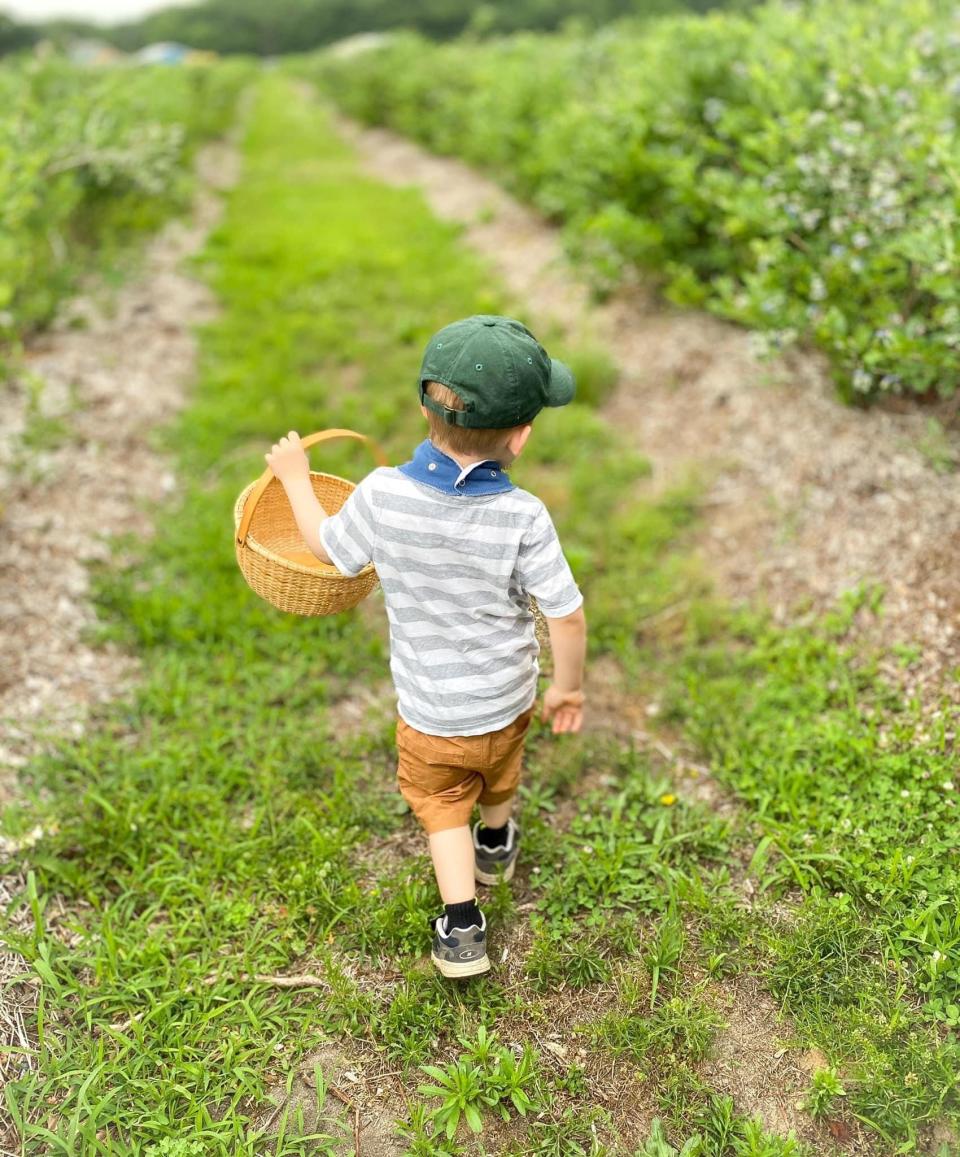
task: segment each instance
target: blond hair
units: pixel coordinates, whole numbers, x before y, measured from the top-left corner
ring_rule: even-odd
[[[440,447],[464,456],[480,455],[494,458],[503,448],[511,428],[498,429],[472,428],[449,424],[443,418],[428,408],[427,413],[431,441]],[[425,392],[434,400],[449,409],[465,411],[465,403],[452,389],[436,381],[425,381],[424,386]]]

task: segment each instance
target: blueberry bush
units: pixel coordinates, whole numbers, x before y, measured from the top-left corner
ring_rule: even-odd
[[[153,228],[165,214],[182,204],[187,187],[187,163],[197,142],[222,132],[231,119],[236,98],[251,69],[244,61],[190,69],[140,68],[82,69],[57,58],[5,61],[0,69],[0,344],[44,324],[94,252],[107,253],[113,243]]]
[[[586,262],[603,290],[640,270],[658,276],[670,301],[707,308],[755,329],[761,348],[812,342],[829,354],[841,392],[852,400],[886,393],[950,397],[960,384],[960,292],[956,275],[960,209],[960,20],[955,7],[932,0],[888,0],[840,5],[814,0],[803,5],[775,2],[745,13],[717,12],[554,36],[521,35],[482,44],[467,40],[437,46],[410,34],[348,61],[318,55],[311,69],[348,112],[368,122],[388,125],[443,153],[455,154],[496,176],[566,227],[571,250]]]

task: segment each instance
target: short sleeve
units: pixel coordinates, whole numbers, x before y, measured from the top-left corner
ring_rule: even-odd
[[[555,527],[545,507],[541,505],[530,527],[522,540],[517,563],[517,577],[522,588],[526,593],[535,597],[543,614],[551,618],[561,618],[577,610],[584,600],[563,553]]]
[[[368,475],[355,488],[339,511],[325,520],[320,526],[320,539],[334,566],[345,576],[354,577],[372,561],[376,531],[376,522],[373,498],[373,475]]]

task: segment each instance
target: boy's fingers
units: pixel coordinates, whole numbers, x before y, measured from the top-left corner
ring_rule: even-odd
[[[553,732],[556,734],[563,733],[571,733],[580,731],[582,719],[582,714],[577,708],[561,708],[557,713],[554,720]]]

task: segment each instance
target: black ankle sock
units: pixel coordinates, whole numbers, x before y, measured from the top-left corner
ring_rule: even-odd
[[[481,825],[478,830],[477,837],[478,842],[483,846],[491,849],[503,846],[506,846],[509,822],[498,828],[492,828]]]
[[[468,928],[474,925],[480,926],[482,919],[481,914],[475,898],[468,901],[452,904],[445,904],[446,922],[447,931],[454,928]]]

